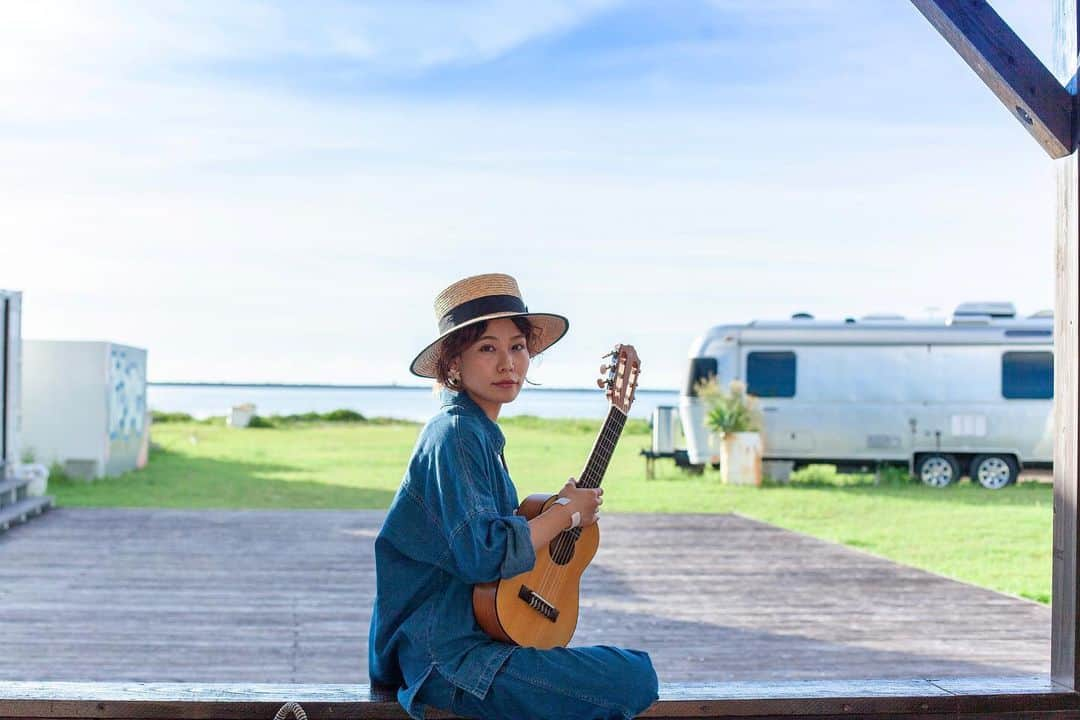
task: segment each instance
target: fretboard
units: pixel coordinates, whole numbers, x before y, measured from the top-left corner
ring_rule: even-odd
[[[587,488],[596,488],[600,485],[626,421],[626,415],[616,407],[612,406],[596,440],[585,466],[578,480],[577,486]]]

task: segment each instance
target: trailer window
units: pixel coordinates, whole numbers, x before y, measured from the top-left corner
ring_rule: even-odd
[[[1053,397],[1053,356],[1051,352],[1005,352],[1002,359],[1002,395],[1008,399],[1049,399]]]
[[[747,357],[747,392],[758,397],[794,397],[796,388],[796,361],[794,352],[750,352]]]
[[[705,357],[691,358],[690,362],[688,379],[684,395],[691,397],[697,397],[696,385],[697,383],[710,377],[716,376],[718,372],[718,363],[716,358]]]

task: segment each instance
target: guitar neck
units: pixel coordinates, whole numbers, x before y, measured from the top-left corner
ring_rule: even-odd
[[[579,487],[590,488],[596,488],[600,485],[626,421],[627,416],[619,408],[612,406],[595,442],[589,457],[577,483]]]

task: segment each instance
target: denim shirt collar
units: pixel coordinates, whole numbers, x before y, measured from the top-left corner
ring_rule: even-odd
[[[457,392],[443,389],[441,397],[443,410],[454,413],[477,417],[485,433],[498,451],[502,454],[505,444],[505,438],[499,426],[493,421],[486,414],[467,393],[463,391]]]

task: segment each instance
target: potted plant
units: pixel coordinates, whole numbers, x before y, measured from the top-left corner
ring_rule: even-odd
[[[761,417],[756,398],[746,393],[746,384],[739,380],[733,380],[724,388],[714,376],[697,384],[698,395],[707,406],[706,425],[717,434],[720,440],[720,464],[722,482],[760,486],[762,477],[761,462],[762,453]]]

